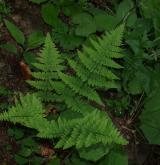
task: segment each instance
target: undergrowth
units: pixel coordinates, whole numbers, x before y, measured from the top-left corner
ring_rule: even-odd
[[[151,160],[147,159],[148,154],[142,153],[145,160],[139,161],[139,157],[135,154],[135,160],[127,160],[130,156],[125,148],[138,144],[149,144],[152,148],[149,152],[151,156],[154,150],[152,145],[160,145],[159,121],[160,109],[159,103],[160,75],[159,55],[160,49],[159,45],[160,27],[159,0],[139,0],[141,1],[124,0],[120,3],[118,0],[105,2],[99,2],[84,0],[77,1],[73,0],[62,1],[42,0],[28,0],[29,6],[36,5],[40,8],[41,18],[36,18],[43,20],[47,30],[42,30],[38,29],[26,35],[25,31],[12,17],[12,5],[2,0],[0,2],[0,28],[4,28],[12,40],[0,40],[0,49],[10,54],[10,58],[15,57],[18,66],[21,72],[22,81],[28,88],[27,92],[8,90],[4,83],[0,83],[0,110],[1,108],[0,120],[14,123],[13,127],[8,129],[8,135],[13,138],[17,143],[20,149],[14,154],[14,158],[17,164],[36,164],[59,165],[63,164],[68,165],[88,165],[92,164],[99,165],[121,165],[134,164],[151,165]],[[6,149],[12,152],[12,146],[8,145]],[[3,37],[3,32],[0,36]]]

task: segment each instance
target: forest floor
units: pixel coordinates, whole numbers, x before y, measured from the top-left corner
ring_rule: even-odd
[[[12,9],[12,15],[8,16],[13,20],[16,25],[20,26],[22,30],[26,36],[30,34],[33,31],[40,27],[44,30],[42,31],[47,31],[47,27],[44,23],[40,15],[40,9],[38,5],[29,5],[27,0],[8,0],[8,2]],[[26,86],[25,80],[24,80],[19,63],[19,59],[18,62],[14,55],[10,55],[7,51],[1,50],[0,51],[0,84],[12,90],[19,92],[25,92],[28,90],[28,86]],[[13,161],[13,157],[12,153],[16,152],[17,148],[17,146],[16,141],[7,135],[7,129],[11,127],[11,125],[7,123],[1,123],[0,126],[0,165],[15,165],[17,164]],[[147,165],[160,165],[160,158],[155,154],[149,155],[149,150],[153,150],[159,152],[159,148],[158,146],[154,146],[152,147],[147,145],[141,145],[135,144],[133,141],[133,143],[129,145],[126,149],[128,151],[129,159],[131,160],[135,160],[135,158],[140,165],[145,159],[145,162],[149,161]],[[9,41],[14,44],[18,46],[17,44],[12,38],[9,34],[5,27],[2,27],[1,30],[3,35],[2,36],[0,40],[3,42],[7,42]],[[9,150],[7,148],[8,144],[12,146],[12,150],[7,151]],[[13,100],[8,100],[11,101]],[[159,164],[156,163],[158,162]]]

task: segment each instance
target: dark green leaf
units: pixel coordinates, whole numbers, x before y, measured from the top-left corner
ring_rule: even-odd
[[[97,145],[99,146],[95,145],[97,146],[93,146],[85,149],[80,149],[79,152],[80,157],[84,159],[92,161],[96,161],[100,159],[109,152],[110,148],[107,146]]]
[[[83,36],[88,36],[88,35],[96,32],[96,25],[94,20],[92,16],[86,13],[81,13],[76,15],[73,17],[73,21],[75,24],[79,24],[78,25],[75,32],[76,32],[76,35]]]
[[[32,153],[32,149],[31,149],[27,147],[22,147],[22,149],[17,153],[20,155],[24,157],[29,157]]]
[[[8,130],[8,135],[11,136],[17,140],[19,140],[19,139],[23,138],[24,135],[23,131],[17,128],[11,128],[9,129]]]
[[[54,27],[56,24],[60,22],[60,18],[59,20],[58,15],[60,10],[57,6],[50,4],[46,4],[42,6],[41,13],[43,18],[46,23]]]
[[[0,45],[0,48],[2,48],[8,51],[9,52],[17,55],[18,51],[17,53],[17,49],[16,46],[11,43],[8,43]]]
[[[160,145],[160,122],[159,118],[160,114],[160,106],[159,102],[160,98],[160,92],[159,88],[147,98],[145,102],[144,109],[140,117],[141,124],[140,126],[143,131],[144,134],[148,140],[151,144],[155,144]]]
[[[56,157],[54,159],[53,157],[53,161],[52,159],[48,164],[49,165],[60,165],[60,159]]]
[[[109,15],[106,13],[107,14],[103,13],[98,13],[100,14],[95,15],[94,19],[96,24],[97,31],[101,31],[110,30],[114,29],[116,24],[116,20],[114,16]]]
[[[33,32],[28,38],[27,45],[27,49],[31,49],[36,48],[43,44],[45,36],[44,38],[44,36],[42,32],[40,31],[35,31],[37,32]]]
[[[17,42],[18,43],[22,45],[24,45],[25,38],[23,32],[15,25],[11,22],[7,20],[5,20],[5,24],[8,30],[12,36]]]
[[[97,165],[128,165],[128,158],[126,153],[121,149],[117,147],[113,149],[112,149],[109,154],[105,157],[106,158]]]
[[[14,156],[16,162],[20,165],[23,165],[27,163],[29,161],[27,159],[22,157],[23,156],[17,155]]]

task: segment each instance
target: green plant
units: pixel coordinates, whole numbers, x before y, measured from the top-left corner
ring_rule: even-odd
[[[82,148],[87,148],[97,144],[101,144],[107,147],[112,148],[114,144],[119,144],[123,145],[128,142],[124,139],[113,125],[111,119],[106,116],[102,112],[94,111],[90,114],[86,115],[85,117],[71,120],[68,121],[59,117],[57,121],[53,120],[49,121],[43,116],[45,111],[42,107],[41,102],[33,95],[29,95],[28,93],[25,97],[20,96],[20,102],[17,102],[15,106],[9,109],[9,111],[4,113],[0,115],[0,120],[9,121],[15,123],[19,123],[30,128],[36,129],[39,133],[38,132],[38,137],[45,138],[59,138],[58,142],[57,142],[55,147],[65,149],[74,146],[78,149]]]
[[[11,90],[8,89],[2,86],[0,86],[0,108],[1,110],[6,109],[10,106],[10,104],[8,100],[11,98],[12,94]]]
[[[2,21],[3,17],[10,14],[10,9],[8,5],[7,6],[4,0],[1,0],[0,3],[0,23]]]
[[[32,72],[32,76],[36,79],[34,80],[29,80],[28,83],[37,89],[38,89],[37,95],[43,100],[48,101],[53,101],[57,99],[58,99],[58,95],[55,92],[55,90],[62,89],[63,87],[63,85],[59,80],[58,72],[64,70],[64,66],[62,65],[63,61],[63,59],[55,47],[55,45],[53,45],[50,35],[49,35],[46,37],[44,49],[42,50],[37,59],[38,62],[37,63],[33,63],[33,66],[38,69],[37,70],[36,72]]]
[[[40,149],[37,142],[36,142],[34,137],[31,132],[25,129],[14,126],[14,127],[8,129],[7,133],[10,137],[16,141],[17,149],[17,150],[13,155],[16,162],[16,163],[20,165],[28,163],[39,164],[44,160],[42,159],[44,158],[40,157],[39,151],[40,153]],[[10,148],[11,152],[13,152],[12,147]],[[29,135],[27,134],[30,133]]]
[[[94,108],[85,101],[90,100],[102,105],[103,104],[98,94],[95,89],[105,89],[107,90],[113,88],[118,88],[117,80],[120,79],[112,72],[112,68],[120,69],[122,67],[112,59],[116,58],[120,58],[124,56],[120,53],[121,49],[118,46],[120,45],[124,26],[120,26],[120,27],[113,31],[109,35],[109,33],[104,36],[96,42],[93,40],[91,40],[91,47],[83,46],[83,52],[78,52],[79,60],[77,62],[73,60],[69,59],[68,62],[71,67],[76,73],[76,75],[72,76],[65,74],[61,72],[63,67],[61,64],[62,60],[60,60],[60,54],[56,51],[55,47],[56,46],[52,47],[52,42],[50,37],[48,36],[45,43],[45,48],[40,55],[39,59],[38,59],[40,63],[33,64],[36,68],[40,70],[40,72],[33,72],[32,76],[37,79],[36,81],[32,80],[28,81],[29,84],[43,92],[38,92],[46,101],[49,100],[55,101],[58,100],[65,102],[69,108],[82,113],[87,113],[84,111],[89,111]],[[58,93],[50,94],[49,90],[50,91],[54,91]],[[63,81],[53,81],[56,79],[60,79]]]
[[[47,35],[44,48],[41,52],[38,58],[38,62],[33,64],[39,71],[31,73],[38,80],[31,80],[27,82],[37,89],[41,90],[32,95],[28,94],[25,96],[20,96],[20,102],[17,102],[14,107],[10,108],[9,111],[0,115],[0,120],[9,121],[15,123],[19,123],[27,127],[35,129],[38,131],[38,137],[44,138],[55,139],[54,143],[56,148],[61,148],[66,149],[72,147],[76,147],[79,152],[80,156],[88,160],[96,161],[108,153],[108,151],[113,149],[118,145],[125,145],[127,142],[113,124],[112,121],[106,113],[98,110],[95,106],[90,104],[90,100],[100,105],[104,105],[100,97],[100,96],[96,90],[101,89],[107,90],[113,88],[118,88],[117,80],[119,80],[115,73],[114,69],[119,69],[123,67],[113,60],[115,58],[119,58],[123,57],[120,46],[124,27],[124,24],[109,33],[106,33],[103,37],[98,39],[97,41],[91,40],[91,46],[84,46],[82,51],[78,53],[79,61],[68,59],[68,63],[74,70],[76,74],[71,75],[64,73],[63,59],[52,42],[50,35]],[[65,102],[69,110],[78,111],[84,115],[71,119],[66,119],[60,115],[57,120],[47,120],[46,111],[43,107],[41,102],[37,97],[44,101],[53,101],[58,103],[61,102]],[[99,150],[97,155],[95,147],[99,145]],[[89,154],[91,156],[85,156]]]
[[[39,47],[43,44],[44,40],[43,32],[39,31],[36,31],[30,34],[28,38],[25,38],[25,37],[22,31],[15,25],[10,21],[5,19],[4,18],[4,22],[9,32],[13,38],[17,43],[19,47],[19,48],[14,45],[15,44],[8,42],[10,43],[5,43],[0,45],[0,48],[2,48],[15,55],[16,55],[17,58],[20,59],[24,58],[27,64],[31,65],[35,60],[34,53],[33,55],[32,50]]]

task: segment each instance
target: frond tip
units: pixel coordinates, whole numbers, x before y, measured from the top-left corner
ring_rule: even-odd
[[[43,118],[45,112],[42,106],[42,104],[37,97],[33,94],[28,94],[24,96],[20,95],[20,101],[17,102],[14,107],[9,108],[9,110],[1,114],[0,115],[0,120],[5,121],[13,122],[14,123],[18,123],[26,126],[32,128],[34,128],[34,123],[35,121],[38,122],[38,120]]]
[[[62,65],[63,61],[60,54],[57,50],[55,45],[52,41],[51,37],[48,33],[45,40],[45,42],[44,47],[40,53],[37,59],[38,62],[33,64],[37,70],[38,71],[32,72],[32,77],[36,79],[37,80],[31,80],[27,81],[30,85],[38,90],[37,94],[38,96],[39,92],[43,93],[43,95],[39,95],[43,101],[55,101],[55,97],[46,97],[48,96],[52,96],[56,89],[57,91],[57,86],[56,86],[59,82],[58,71],[62,71],[64,70],[64,66]]]

